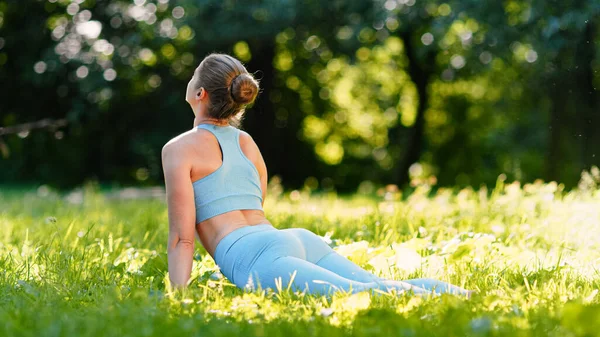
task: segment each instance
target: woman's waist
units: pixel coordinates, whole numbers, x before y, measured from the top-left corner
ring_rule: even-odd
[[[239,241],[248,237],[254,236],[253,234],[266,231],[277,231],[277,229],[267,222],[265,223],[260,223],[251,225],[243,226],[238,227],[231,230],[222,237],[218,242],[215,247],[213,257],[216,263],[218,264],[222,262],[231,248]]]
[[[201,241],[204,247],[214,259],[215,257],[215,250],[222,240],[231,233],[241,228],[267,224],[272,227],[262,211],[250,210],[245,210],[243,211],[234,211],[211,218],[196,225],[197,230]]]

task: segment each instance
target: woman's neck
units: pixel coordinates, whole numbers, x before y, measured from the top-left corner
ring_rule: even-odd
[[[213,118],[201,117],[197,116],[194,120],[194,127],[196,127],[201,124],[210,124],[220,126],[228,126],[229,122],[226,120]]]

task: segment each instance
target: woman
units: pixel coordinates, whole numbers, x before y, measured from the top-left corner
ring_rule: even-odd
[[[370,273],[338,254],[315,234],[305,229],[275,229],[266,218],[262,208],[267,187],[267,169],[258,147],[248,134],[230,125],[240,119],[246,105],[254,102],[259,90],[259,84],[238,60],[226,54],[211,54],[200,63],[187,87],[186,99],[195,114],[194,128],[169,141],[163,148],[162,157],[166,185],[169,223],[168,256],[168,267],[171,283],[179,287],[186,286],[190,278],[194,248],[195,234],[227,278],[238,287],[253,289],[258,287],[277,289],[278,285],[317,294],[329,294],[337,290],[355,292],[374,289],[402,292],[410,290],[416,293],[447,292],[469,295],[468,291],[443,282],[427,279],[416,279],[402,282],[382,279]]]

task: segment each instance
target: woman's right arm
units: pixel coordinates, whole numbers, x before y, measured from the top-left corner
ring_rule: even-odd
[[[186,145],[178,142],[170,142],[162,148],[162,161],[164,173],[167,198],[169,225],[168,252],[168,268],[171,284],[176,287],[186,287],[190,278],[193,259],[195,235],[195,210],[193,189],[190,175],[191,169],[191,163],[185,159],[190,157],[186,152]]]

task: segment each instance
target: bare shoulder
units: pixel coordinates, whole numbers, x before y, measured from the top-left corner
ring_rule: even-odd
[[[240,130],[240,134],[239,138],[240,146],[245,155],[252,159],[258,159],[260,156],[260,151],[257,145],[252,137],[246,132],[242,130]]]
[[[251,135],[246,132],[242,130],[238,130],[240,131],[240,146],[241,144],[242,148],[247,147],[256,147],[257,149],[257,146],[254,140],[251,136]]]
[[[198,143],[209,141],[211,136],[209,132],[205,130],[201,129],[194,128],[175,137],[170,140],[163,146],[162,151],[162,157],[164,158],[168,157],[171,153],[179,153],[196,152],[198,149]],[[183,156],[177,156],[180,157],[185,157]]]

